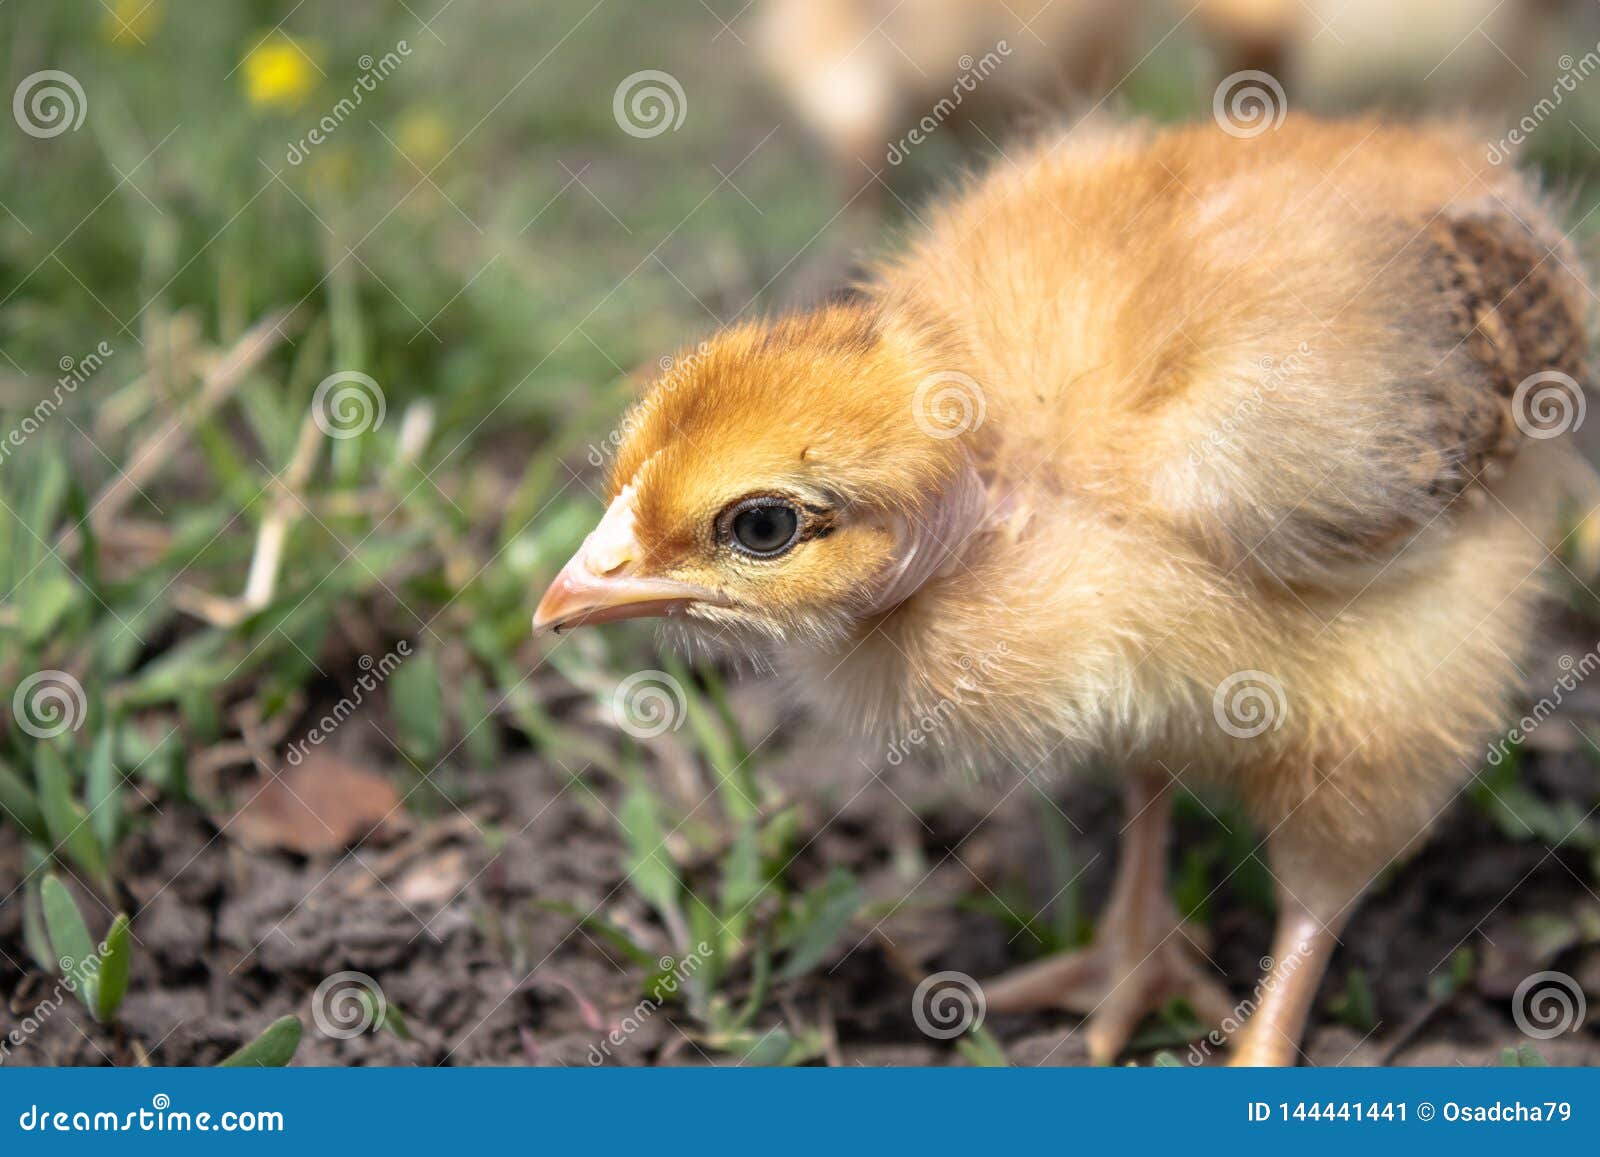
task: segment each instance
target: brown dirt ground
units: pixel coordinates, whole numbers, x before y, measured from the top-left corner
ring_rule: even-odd
[[[213,1064],[282,1013],[299,1013],[308,1025],[296,1064],[587,1064],[591,1046],[641,998],[640,975],[549,903],[594,910],[643,938],[659,936],[642,902],[625,885],[609,787],[586,787],[555,765],[525,753],[490,773],[457,773],[440,794],[426,787],[412,799],[427,805],[380,843],[321,858],[247,851],[200,810],[171,805],[145,813],[119,864],[137,942],[132,984],[117,1028],[95,1026],[72,1001],[48,1012],[53,980],[26,964],[18,903],[0,905],[0,1033],[45,1012],[7,1064]],[[1031,936],[968,901],[994,893],[1031,896],[1036,908],[1057,892],[1031,791],[962,784],[905,765],[872,779],[852,755],[792,726],[782,752],[761,769],[802,808],[802,837],[818,834],[789,871],[804,884],[840,864],[856,873],[887,918],[858,920],[817,973],[782,992],[764,1022],[786,1013],[831,1026],[833,1063],[941,1065],[968,1063],[950,1043],[924,1038],[911,1019],[911,976],[941,968],[988,976],[1040,949]],[[1510,989],[1532,970],[1557,967],[1580,978],[1591,1000],[1587,1027],[1536,1047],[1551,1064],[1600,1064],[1600,944],[1593,938],[1599,906],[1588,853],[1506,838],[1480,808],[1463,798],[1446,816],[1424,853],[1377,885],[1344,937],[1304,1051],[1313,1064],[1490,1064],[1523,1040],[1510,1019]],[[1270,912],[1253,896],[1247,864],[1206,905],[1217,961],[1236,994],[1248,994],[1270,933]],[[382,1033],[335,1039],[312,1025],[312,991],[338,970],[367,972],[404,1016],[413,1039]],[[1118,813],[1114,786],[1085,776],[1056,785],[1054,799],[1084,832],[1073,844],[1090,913],[1108,887]],[[1075,1016],[993,1017],[988,1025],[1016,1064],[1084,1064],[1085,1052]],[[1554,740],[1525,752],[1525,781],[1541,798],[1570,800],[1583,812],[1600,805],[1600,773],[1576,745]],[[669,1009],[645,1021],[608,1064],[731,1063],[701,1052]],[[1378,1024],[1368,1033],[1333,1013],[1354,969],[1367,979]],[[1429,981],[1462,946],[1480,962],[1473,981],[1448,997],[1430,995]],[[1179,849],[1219,838],[1201,808],[1180,815]],[[1186,1050],[1159,1022],[1144,1032],[1134,1058],[1149,1060],[1156,1046]],[[16,879],[23,858],[14,836],[0,831],[0,878]],[[666,782],[694,772],[668,742],[658,772]],[[345,755],[370,760],[352,723]],[[759,717],[758,689],[738,701]]]

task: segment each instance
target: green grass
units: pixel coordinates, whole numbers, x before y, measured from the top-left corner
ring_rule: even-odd
[[[578,641],[536,641],[529,616],[540,589],[598,516],[592,446],[602,443],[633,390],[628,374],[741,313],[768,307],[837,206],[827,181],[755,81],[736,67],[705,68],[717,24],[703,11],[665,28],[617,4],[485,5],[446,14],[430,30],[401,5],[114,5],[131,23],[122,36],[96,1],[0,8],[0,39],[11,46],[7,92],[43,67],[69,72],[87,102],[82,127],[41,140],[18,131],[0,132],[0,429],[19,428],[42,397],[60,401],[0,457],[0,819],[26,831],[29,926],[45,909],[39,888],[52,867],[81,884],[106,913],[87,912],[97,929],[125,902],[117,850],[152,801],[225,808],[189,774],[196,756],[250,728],[295,737],[310,701],[349,687],[358,653],[375,658],[404,639],[411,649],[384,692],[391,698],[393,762],[409,772],[407,806],[437,812],[454,767],[493,767],[509,748],[534,747],[620,797],[634,887],[658,910],[675,950],[712,942],[711,963],[679,997],[713,1046],[770,1060],[801,1059],[817,1050],[799,1028],[777,1030],[760,1014],[771,985],[810,967],[859,904],[849,878],[791,888],[778,871],[796,846],[793,820],[753,787],[753,762],[712,683],[673,667],[690,700],[685,736],[728,787],[725,809],[692,817],[668,813],[627,736],[597,741],[593,728],[551,711],[548,672],[604,705],[620,677],[646,663],[648,630],[608,631]],[[666,67],[685,80],[688,109],[679,131],[644,140],[625,134],[612,117],[612,92],[622,76]],[[324,436],[309,417],[318,385],[332,373],[369,375],[382,392],[383,423],[349,440]],[[314,62],[309,90],[291,107],[252,102],[245,58],[289,35]],[[332,131],[290,164],[288,154],[363,75],[362,54],[400,62]],[[270,596],[243,602],[259,537],[268,525],[286,535]],[[695,848],[721,850],[691,876],[659,846],[679,826]],[[9,689],[41,671],[25,721],[9,702]]]

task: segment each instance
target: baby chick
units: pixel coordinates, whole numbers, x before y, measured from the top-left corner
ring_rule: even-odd
[[[759,51],[769,74],[800,120],[824,144],[844,185],[852,190],[868,187],[875,173],[898,164],[914,145],[952,121],[951,129],[984,110],[1042,109],[1086,94],[1102,92],[1119,80],[1135,28],[1138,5],[1125,0],[901,0],[890,5],[873,0],[767,0],[760,16]]]
[[[1239,140],[1210,123],[1163,132],[1088,123],[1031,149],[939,205],[904,251],[881,265],[859,300],[726,330],[686,359],[632,411],[612,470],[610,509],[538,605],[535,629],[645,616],[767,654],[829,725],[854,725],[886,743],[933,718],[932,739],[963,760],[1028,775],[1097,758],[1123,770],[1130,804],[1113,891],[1093,945],[985,985],[991,1012],[1048,1006],[1086,1012],[1093,1059],[1114,1059],[1143,1014],[1179,994],[1213,1024],[1255,1009],[1233,1046],[1236,1064],[1292,1064],[1320,978],[1359,897],[1380,871],[1412,850],[1474,772],[1525,654],[1560,504],[1582,463],[1561,433],[1582,400],[1586,294],[1578,259],[1524,180],[1459,131],[1289,118],[1275,131]],[[1261,827],[1280,906],[1269,972],[1243,1007],[1219,984],[1163,891],[1172,790],[1205,782],[1236,791]]]
[[[1168,17],[1186,19],[1191,13],[1219,50],[1225,69],[1263,69],[1288,86],[1291,99],[1322,110],[1372,104],[1376,99],[1403,100],[1408,107],[1441,107],[1469,102],[1478,107],[1503,108],[1537,87],[1547,94],[1559,48],[1563,0],[1197,0],[1167,0]]]

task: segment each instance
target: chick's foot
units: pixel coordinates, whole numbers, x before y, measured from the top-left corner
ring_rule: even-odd
[[[1056,1008],[1088,1015],[1088,1048],[1093,1063],[1108,1064],[1121,1052],[1143,1016],[1182,996],[1204,1022],[1217,1026],[1234,1014],[1234,1001],[1196,958],[1205,954],[1204,933],[1187,927],[1165,893],[1165,860],[1172,799],[1163,782],[1149,777],[1136,777],[1129,782],[1126,805],[1131,818],[1124,832],[1113,893],[1091,946],[1021,968],[983,986],[988,1011],[998,1014]]]
[[[1087,948],[1055,956],[1014,971],[982,985],[990,1014],[1056,1009],[1086,1014],[1088,1050],[1094,1064],[1110,1064],[1122,1051],[1143,1017],[1181,996],[1205,1023],[1218,1026],[1234,1014],[1234,1002],[1220,983],[1206,974],[1176,916],[1164,931],[1156,932],[1143,922],[1134,923],[1109,912],[1094,943]]]

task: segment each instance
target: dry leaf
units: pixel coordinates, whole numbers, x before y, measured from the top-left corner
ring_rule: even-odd
[[[340,757],[313,748],[299,765],[285,767],[277,776],[259,776],[255,787],[246,787],[247,799],[226,830],[245,846],[256,850],[279,849],[311,856],[341,851],[352,844],[387,834],[400,821],[398,792],[385,776]]]
[[[468,870],[465,853],[459,849],[449,849],[408,869],[396,884],[395,893],[403,903],[417,907],[442,905],[455,898],[467,882]]]

